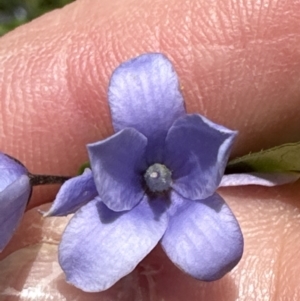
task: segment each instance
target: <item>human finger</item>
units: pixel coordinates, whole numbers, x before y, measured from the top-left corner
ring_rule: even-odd
[[[87,159],[85,143],[96,141],[111,134],[112,130],[106,94],[109,78],[113,70],[120,62],[144,52],[157,51],[165,53],[174,64],[179,76],[188,112],[200,112],[216,122],[240,131],[234,154],[239,154],[299,139],[298,121],[299,117],[299,63],[298,39],[300,31],[297,21],[300,12],[299,3],[293,1],[277,2],[277,4],[259,5],[251,1],[233,3],[227,0],[219,1],[213,5],[202,1],[104,1],[82,0],[45,15],[1,38],[0,51],[1,76],[0,85],[2,110],[0,122],[1,134],[1,150],[18,158],[34,173],[47,173],[74,175],[79,165]],[[31,205],[53,200],[55,189],[36,189]]]

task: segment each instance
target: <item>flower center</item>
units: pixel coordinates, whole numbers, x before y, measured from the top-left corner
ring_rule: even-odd
[[[152,192],[161,192],[165,191],[169,189],[172,182],[172,177],[171,179],[172,174],[170,170],[164,165],[163,164],[155,163],[148,168],[145,173],[144,176],[147,186]]]

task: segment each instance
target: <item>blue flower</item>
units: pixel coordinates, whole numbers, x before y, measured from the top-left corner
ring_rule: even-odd
[[[215,192],[220,183],[236,133],[222,126],[215,124],[199,114],[186,114],[177,76],[171,64],[165,56],[153,53],[143,55],[122,64],[114,72],[110,82],[108,95],[115,135],[104,140],[87,146],[92,170],[86,169],[85,173],[66,182],[62,187],[52,207],[45,215],[63,215],[74,212],[81,206],[69,223],[63,235],[59,250],[59,262],[66,275],[68,282],[85,291],[92,292],[102,291],[110,287],[121,278],[131,272],[144,257],[160,242],[167,256],[183,271],[200,280],[209,281],[219,279],[236,265],[242,256],[243,248],[243,237],[239,226],[234,216],[222,198]]]
[[[2,153],[0,153],[0,252],[3,250],[13,235],[22,218],[31,193],[31,187],[27,169],[17,161]]]

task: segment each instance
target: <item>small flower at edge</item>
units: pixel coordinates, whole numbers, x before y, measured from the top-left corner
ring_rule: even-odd
[[[31,174],[23,164],[16,159],[10,156],[0,152],[0,229],[0,251],[1,253],[10,240],[21,221],[30,198],[32,189],[32,186],[54,184],[62,184],[70,177],[50,175]]]
[[[0,168],[1,172],[0,177],[0,248],[0,253],[8,243],[20,222],[22,218],[31,193],[31,187],[27,169],[14,159],[0,152]]]
[[[219,185],[225,169],[236,132],[214,123],[199,114],[186,114],[176,74],[170,62],[164,55],[156,53],[142,55],[122,64],[114,71],[110,82],[108,95],[115,134],[104,140],[87,146],[92,170],[86,169],[84,174],[69,180],[61,188],[53,205],[45,215],[64,215],[75,211],[81,206],[69,223],[63,235],[59,250],[59,262],[66,275],[68,282],[85,291],[92,292],[105,290],[121,278],[131,272],[142,259],[160,242],[167,256],[183,271],[200,280],[209,281],[219,279],[236,265],[242,256],[243,248],[243,237],[236,219],[222,198],[215,192]]]

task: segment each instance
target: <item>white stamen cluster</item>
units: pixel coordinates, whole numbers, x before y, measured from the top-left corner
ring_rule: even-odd
[[[155,163],[149,167],[144,175],[145,180],[148,187],[150,191],[155,192],[161,192],[166,191],[170,188],[172,181],[172,174],[170,170],[164,165],[163,164]]]

